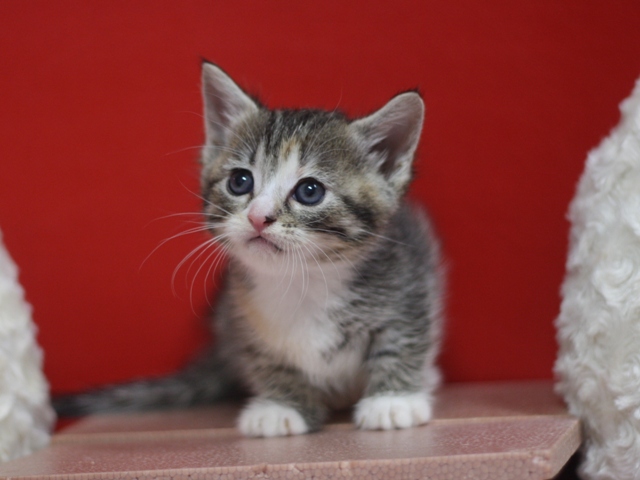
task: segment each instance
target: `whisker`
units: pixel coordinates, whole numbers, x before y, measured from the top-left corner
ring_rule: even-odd
[[[367,230],[363,230],[366,234],[386,240],[400,245],[408,247],[413,248],[413,246],[409,244],[401,242],[386,236],[378,234],[375,233]]]
[[[389,237],[372,232],[368,230],[362,229],[361,231],[366,234],[375,237],[383,239],[397,244],[408,247],[413,248],[413,246],[409,244],[398,241]],[[345,238],[349,238],[347,235],[341,232],[333,230],[314,228],[309,228],[310,231],[321,232],[339,236]]]
[[[194,196],[206,204],[220,210],[228,215],[232,215],[232,213],[216,204],[205,198],[201,195],[193,191],[181,183],[181,184],[186,191]],[[207,213],[204,214],[207,215]],[[215,214],[210,214],[213,215]]]
[[[328,283],[322,267],[319,262],[316,256],[310,248],[305,244],[301,242],[301,246],[307,250],[307,251],[315,262],[323,278],[324,283],[325,287],[325,308],[328,304],[329,300],[329,294]]]
[[[286,248],[284,249],[286,262],[280,262],[280,268],[278,273],[281,274],[280,279],[276,287],[277,290],[281,285],[284,280],[285,277],[288,272],[290,257],[290,249]],[[283,265],[284,264],[285,265],[285,269],[284,273],[282,273]]]
[[[204,254],[205,251],[211,246],[216,246],[215,248],[217,249],[220,242],[224,240],[228,235],[226,234],[220,234],[206,242],[207,246],[201,250],[195,258],[193,258],[195,251],[188,255],[183,261],[184,263],[191,257],[191,262],[186,272],[187,277],[189,275],[193,267],[194,263],[200,259]]]
[[[304,261],[301,256],[299,247],[295,246],[293,252],[295,253],[296,257],[300,262],[300,269],[302,285],[301,292],[298,301],[294,310],[294,312],[297,312],[301,305],[306,295],[306,289]]]
[[[194,261],[201,257],[204,252],[211,247],[215,245],[218,240],[218,236],[207,240],[196,247],[189,252],[178,264],[174,269],[171,279],[173,293],[177,296],[175,289],[175,281],[177,274],[179,271],[189,259],[193,259],[194,255],[198,254],[196,258],[192,262],[187,270],[186,275],[188,275],[191,270]]]
[[[332,230],[315,228],[309,228],[308,230],[316,232],[321,232],[339,236],[345,238],[349,238],[349,236],[342,232],[336,230]]]
[[[351,270],[353,270],[356,274],[362,278],[362,275],[360,271],[354,264],[350,259],[343,254],[330,247],[324,247],[327,249],[341,260],[349,265]],[[317,248],[333,265],[339,276],[340,272],[335,265],[333,261],[324,250],[317,245],[313,240],[307,238],[306,240]]]
[[[221,248],[219,249],[215,259],[209,267],[206,275],[204,281],[204,293],[208,303],[209,307],[214,307],[211,303],[209,293],[208,295],[207,287],[206,283],[208,278],[215,280],[215,273],[218,268],[218,266],[227,255],[228,249],[228,245],[226,241],[221,244]]]
[[[224,213],[228,216],[233,216],[233,214],[232,213],[216,204],[211,203],[213,202],[206,201],[208,204],[209,205],[216,208]],[[213,214],[211,215],[215,215],[217,214]]]
[[[215,239],[211,238],[204,242],[199,245],[193,249],[186,255],[183,258],[177,265],[174,269],[172,275],[171,279],[172,291],[175,297],[177,293],[175,289],[175,280],[179,271],[189,259],[193,258],[194,255],[198,254],[196,258],[200,258],[203,253],[216,244]],[[193,261],[185,274],[188,275],[191,268]],[[186,278],[185,283],[186,285]]]
[[[174,155],[174,154],[183,153],[181,152],[197,149],[201,149],[205,146],[201,145],[197,145],[199,146],[193,146],[181,148],[170,152],[165,153],[165,156]]]
[[[312,245],[327,258],[327,260],[331,263],[335,270],[338,275],[339,279],[342,280],[341,277],[341,273],[334,261],[327,254],[327,253],[312,240],[307,238],[305,241],[306,241]],[[335,251],[332,253],[337,254]]]
[[[289,279],[289,283],[285,291],[281,297],[281,298],[280,302],[285,298],[291,286],[293,281],[293,277],[295,272],[296,266],[295,256],[292,255],[293,252],[291,250],[287,250],[287,252],[291,255],[292,263],[292,268],[291,273]]]
[[[170,214],[153,219],[150,223],[156,222],[157,221],[166,219],[171,218],[183,216],[196,216],[200,217],[205,216],[213,216],[223,218],[225,218],[221,215],[212,214],[200,211],[198,212],[183,212]]]
[[[189,292],[190,292],[189,296],[193,311],[193,295],[195,283],[196,279],[206,264],[212,256],[217,255],[224,250],[224,246],[218,243],[214,247],[211,252],[200,265],[194,275],[192,279],[190,288]],[[205,293],[205,297],[210,306],[208,298],[208,292],[206,292],[206,276],[204,282]]]
[[[333,113],[335,113],[338,109],[343,97],[343,89],[341,88],[340,96],[336,105],[333,110]]]
[[[244,156],[245,152],[235,149],[229,147],[219,146],[214,146],[203,144],[204,145],[199,145],[181,148],[170,152],[165,153],[165,156],[173,155],[192,150],[207,150],[205,149],[214,150],[219,150],[225,152],[234,154],[240,157]]]
[[[207,145],[203,145],[203,146],[199,148],[204,149],[217,150],[221,151],[234,154],[240,157],[246,156],[246,153],[240,150],[229,147],[219,146]],[[246,144],[247,148],[249,148],[248,144],[247,146]]]
[[[140,265],[139,269],[140,271],[146,262],[154,253],[168,242],[175,239],[188,235],[195,233],[208,231],[210,227],[208,224],[203,226],[195,227],[181,232],[161,241],[145,258]]]

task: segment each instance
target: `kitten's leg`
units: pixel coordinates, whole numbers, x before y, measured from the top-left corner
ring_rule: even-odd
[[[321,427],[327,415],[327,409],[321,400],[321,393],[314,387],[308,384],[299,372],[294,369],[279,365],[262,365],[251,373],[254,387],[260,394],[252,399],[242,412],[238,421],[238,426],[242,434],[253,437],[270,437],[302,434],[317,430]]]
[[[407,428],[427,423],[432,417],[432,398],[431,391],[436,385],[426,383],[425,368],[431,371],[436,368],[431,365],[425,365],[425,359],[431,363],[433,355],[427,355],[429,344],[418,337],[405,335],[397,330],[389,329],[379,333],[373,341],[367,361],[369,380],[364,396],[356,406],[354,420],[357,426],[364,429],[384,429]]]

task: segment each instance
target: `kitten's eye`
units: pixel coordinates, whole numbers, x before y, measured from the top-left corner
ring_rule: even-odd
[[[233,171],[228,181],[228,190],[234,195],[239,196],[244,195],[250,193],[253,189],[254,182],[253,177],[250,171],[243,169],[239,169],[234,171]]]
[[[309,178],[310,179],[305,179],[299,182],[294,191],[293,198],[301,204],[311,206],[316,205],[321,202],[325,194],[325,189],[323,185],[315,179]]]

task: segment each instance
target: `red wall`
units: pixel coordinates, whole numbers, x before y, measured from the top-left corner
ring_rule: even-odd
[[[587,153],[618,120],[617,103],[629,94],[640,71],[640,2],[528,1],[352,1],[292,2],[206,1],[4,1],[0,2],[0,227],[21,274],[46,353],[46,372],[56,392],[166,371],[179,365],[200,343],[202,313],[206,310],[204,276],[198,265],[178,271],[172,292],[172,272],[181,259],[203,239],[197,235],[172,240],[147,257],[162,240],[189,227],[186,218],[168,214],[198,211],[196,147],[202,140],[199,68],[200,55],[216,62],[272,106],[340,107],[353,115],[372,111],[400,90],[419,86],[429,109],[412,196],[429,204],[443,237],[450,268],[449,321],[442,363],[448,380],[550,378],[556,348],[552,323],[558,311],[568,229],[565,213]]]

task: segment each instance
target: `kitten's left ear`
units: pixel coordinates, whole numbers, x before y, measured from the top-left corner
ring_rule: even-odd
[[[414,92],[408,92],[396,96],[383,107],[369,116],[353,121],[350,126],[362,139],[368,151],[368,155],[376,167],[398,191],[402,191],[407,187],[411,177],[411,167],[422,129],[425,109],[424,104],[419,94]]]
[[[203,91],[206,137],[207,146],[221,147],[227,144],[235,126],[239,120],[259,110],[258,104],[237,85],[224,71],[215,65],[205,61],[202,65],[202,87]]]

